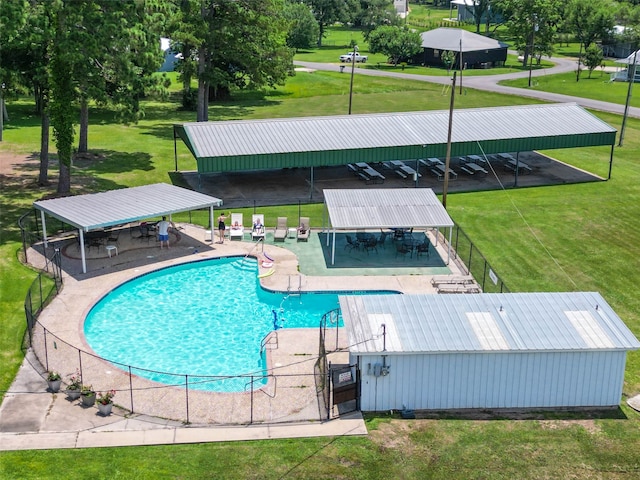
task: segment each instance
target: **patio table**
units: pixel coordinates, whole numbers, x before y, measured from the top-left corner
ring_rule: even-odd
[[[482,165],[486,164],[486,160],[478,155],[468,155],[467,158],[476,164]]]
[[[432,168],[434,166],[439,164],[443,164],[443,163],[440,159],[433,157],[429,157],[431,158],[424,159],[420,159],[419,162],[421,164],[428,168]]]
[[[480,172],[486,174],[488,173],[488,171],[479,165],[475,163],[470,162],[466,164],[465,163],[464,167],[469,169],[476,173]]]

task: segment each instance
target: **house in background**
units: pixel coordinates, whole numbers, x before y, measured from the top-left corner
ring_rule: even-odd
[[[502,66],[506,62],[508,45],[497,40],[456,28],[439,28],[421,33],[423,52],[414,57],[414,63],[432,66],[447,67],[442,58],[443,52],[452,51],[455,55],[454,68],[460,69],[461,62],[464,68],[490,68],[496,66]],[[462,62],[460,58],[462,54]]]
[[[401,18],[405,18],[407,15],[409,11],[408,6],[408,0],[394,0],[394,7],[397,14]]]
[[[615,63],[623,69],[611,74],[611,81],[622,81],[626,82],[629,81],[630,72],[633,72],[634,78],[634,83],[640,82],[640,50],[633,52],[625,58],[615,60]]]
[[[173,51],[170,47],[170,39],[162,37],[161,40],[161,49],[164,54],[164,58],[162,66],[160,67],[158,71],[163,72],[170,72],[174,71],[181,54],[178,52]]]

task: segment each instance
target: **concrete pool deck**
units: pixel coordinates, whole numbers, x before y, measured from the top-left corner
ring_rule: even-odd
[[[14,383],[0,406],[0,449],[71,448],[160,444],[366,434],[365,424],[358,412],[347,415],[335,415],[328,421],[318,402],[318,394],[313,386],[313,361],[318,353],[318,329],[305,332],[280,330],[279,349],[270,352],[270,368],[291,368],[283,375],[301,375],[305,388],[280,382],[275,400],[267,395],[236,395],[189,391],[188,423],[184,421],[183,390],[150,392],[135,399],[135,410],[146,414],[130,413],[131,408],[117,409],[108,417],[99,416],[96,407],[86,408],[67,399],[63,393],[53,394],[46,391],[45,369],[30,349]],[[39,321],[59,339],[49,356],[64,377],[73,372],[75,357],[65,351],[64,342],[90,352],[82,333],[82,324],[86,315],[95,302],[118,285],[134,277],[157,269],[192,261],[225,256],[254,255],[257,247],[250,241],[227,241],[222,245],[205,241],[204,229],[191,225],[181,225],[182,229],[172,239],[172,246],[169,250],[123,237],[117,256],[108,257],[106,250],[89,253],[87,274],[82,274],[78,251],[72,240],[67,239],[52,243],[63,252],[64,288],[39,317]],[[335,290],[354,290],[354,277],[357,277],[357,290],[395,290],[405,293],[436,293],[429,281],[429,276],[443,271],[416,273],[406,265],[383,276],[351,269],[341,274],[338,269],[324,275],[311,276],[299,273],[311,266],[298,264],[298,257],[286,248],[296,240],[288,238],[284,244],[274,244],[268,238],[263,250],[275,262],[275,273],[260,280],[265,288],[280,291],[299,288],[304,291]],[[97,390],[116,388],[119,392],[114,403],[130,408],[127,392],[129,377],[110,364],[90,357],[81,364]],[[45,259],[32,248],[29,253],[29,262],[41,269]],[[334,363],[345,363],[349,355],[344,351],[336,351]],[[325,262],[321,255],[302,255],[304,262]],[[258,420],[248,425],[248,403]],[[298,249],[320,248],[311,242],[307,245],[295,243]],[[452,261],[448,267],[452,274],[462,273]],[[446,253],[439,244],[438,254],[446,259]],[[137,379],[138,386],[154,383]],[[65,368],[64,354],[71,358]],[[42,341],[35,338],[34,349]],[[286,404],[289,411],[280,410]]]

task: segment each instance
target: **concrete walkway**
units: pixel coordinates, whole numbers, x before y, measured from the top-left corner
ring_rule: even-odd
[[[193,391],[189,394],[190,416],[189,424],[167,418],[182,419],[180,407],[184,392],[153,391],[136,398],[136,413],[130,414],[125,374],[108,364],[92,366],[93,360],[83,362],[83,369],[97,390],[115,388],[119,392],[114,401],[128,410],[115,408],[110,416],[101,416],[96,407],[83,407],[79,401],[72,401],[63,393],[47,392],[44,368],[33,352],[41,347],[38,335],[34,331],[34,342],[0,408],[0,450],[67,448],[190,443],[278,438],[355,435],[367,435],[367,429],[360,413],[336,414],[328,422],[318,411],[318,399],[314,389],[288,388],[283,379],[274,398],[256,397],[254,423],[219,417],[226,412],[244,412],[248,396]],[[117,257],[109,257],[104,249],[88,251],[88,272],[83,274],[74,241],[67,239],[57,244],[63,255],[64,288],[40,315],[39,322],[58,338],[57,345],[50,340],[49,359],[69,350],[73,361],[77,361],[77,351],[66,349],[64,344],[83,346],[82,325],[86,314],[96,300],[126,280],[165,266],[220,256],[252,254],[253,242],[227,241],[222,245],[204,241],[206,232],[200,227],[184,224],[179,232],[171,234],[171,250],[161,250],[154,244],[147,245],[123,235]],[[261,280],[263,286],[275,291],[286,291],[291,278],[301,278],[302,291],[353,289],[354,270],[343,276],[307,276],[300,273],[298,259],[286,246],[291,242],[299,249],[321,249],[312,241],[302,244],[289,240],[275,246],[270,239],[263,248],[278,265],[276,273]],[[279,348],[269,354],[269,365],[290,365],[304,370],[310,362],[299,362],[300,351],[317,355],[318,335],[315,328],[307,335],[284,329],[280,335]],[[428,281],[428,274],[397,274],[390,275],[361,274],[358,278],[358,289],[386,290],[391,289],[408,293],[436,293]],[[37,268],[44,268],[44,259],[38,251],[30,249],[29,262]],[[454,261],[446,270],[456,274],[462,273]],[[441,257],[446,258],[447,252],[440,243],[436,248]],[[268,414],[275,411],[276,422],[267,420]],[[320,261],[322,254],[314,254],[310,258]],[[59,370],[56,363],[56,370],[66,372],[76,367]],[[165,407],[163,411],[157,410],[160,403]],[[295,409],[292,414],[283,405]],[[122,376],[126,384],[118,384]],[[347,355],[337,352],[331,355]]]
[[[68,401],[62,393],[54,394],[46,391],[46,382],[37,370],[37,359],[28,351],[24,362],[0,409],[0,450],[16,450],[105,447],[195,443],[267,439],[354,435],[367,435],[367,430],[359,411],[331,421],[231,426],[187,426],[182,423],[144,415],[125,415],[124,411],[115,410],[110,416],[102,417],[94,407],[84,408],[77,402]]]
[[[527,97],[550,102],[563,103],[575,103],[585,108],[622,115],[624,111],[624,105],[578,97],[525,88],[520,88],[498,85],[499,81],[521,78],[528,78],[530,72],[524,71],[497,75],[463,76],[463,87],[523,97]],[[433,76],[421,75],[398,72],[391,72],[366,68],[356,68],[355,73],[363,75],[397,78],[441,84],[451,84],[450,76]],[[564,58],[551,57],[550,61],[554,62],[555,66],[550,68],[531,71],[532,78],[576,71],[578,62]],[[296,65],[310,69],[340,72],[340,64],[295,61]],[[628,113],[628,117],[640,118],[640,108],[630,107]]]

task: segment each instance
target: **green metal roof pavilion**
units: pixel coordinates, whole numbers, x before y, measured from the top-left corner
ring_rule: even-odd
[[[175,164],[178,171],[176,138],[180,137],[196,159],[198,174],[222,172],[304,167],[333,166],[357,162],[380,162],[392,160],[413,160],[421,158],[446,156],[449,111],[392,113],[190,123],[174,125]],[[455,110],[452,119],[452,156],[611,145],[609,176],[610,177],[617,130],[575,103],[464,109]]]

